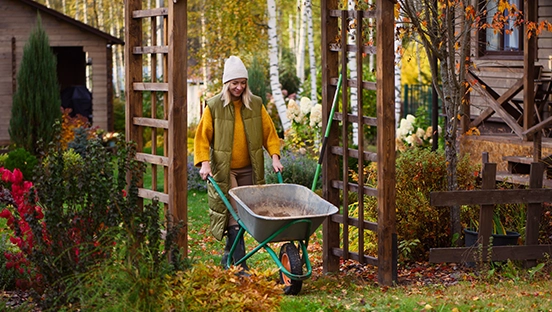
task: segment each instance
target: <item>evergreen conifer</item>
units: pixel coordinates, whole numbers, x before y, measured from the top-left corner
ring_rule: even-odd
[[[38,14],[35,28],[31,33],[24,49],[23,55],[17,76],[17,88],[13,97],[12,110],[9,131],[11,141],[17,146],[37,155],[39,148],[39,142],[49,143],[54,139],[55,129],[54,125],[57,120],[61,120],[61,103],[59,85],[57,77],[56,58],[50,46],[48,37],[42,25],[40,14]]]

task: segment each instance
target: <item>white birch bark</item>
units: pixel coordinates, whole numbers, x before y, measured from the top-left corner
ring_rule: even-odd
[[[357,71],[356,56],[355,52],[348,52],[348,63],[347,67],[349,68],[350,76],[350,81],[356,81],[357,77]],[[352,113],[358,113],[358,88],[349,88],[350,98],[350,109]],[[358,145],[359,140],[358,133],[358,124],[353,122],[352,127],[352,138],[353,144]],[[350,34],[347,39],[347,44],[355,45],[356,32],[354,27],[350,27]],[[355,0],[348,0],[348,10],[355,10]],[[353,19],[351,22],[351,24],[355,22]],[[363,22],[361,21],[355,21],[358,22]],[[345,80],[345,77],[342,78]]]
[[[120,97],[121,89],[119,83],[119,68],[117,62],[117,51],[116,46],[113,46],[112,50],[113,75],[112,80],[113,78],[114,95],[117,99],[118,98]],[[112,36],[117,36],[117,32],[116,23],[114,19],[113,9],[113,5],[109,5],[109,11],[108,9],[109,18],[111,22],[110,32]]]
[[[313,33],[312,10],[312,4],[311,0],[305,0],[305,8],[307,20],[307,35],[309,50],[309,62],[310,66],[311,86],[311,100],[313,107],[317,102],[317,72],[315,56],[314,44]]]
[[[297,61],[296,68],[296,74],[300,82],[300,86],[302,86],[304,82],[305,77],[304,73],[305,69],[305,52],[306,18],[306,13],[305,6],[301,0],[300,6],[300,10],[301,14],[300,13],[299,36],[299,41],[297,50],[296,61]]]
[[[267,0],[268,14],[268,44],[269,48],[270,82],[275,105],[277,109],[284,131],[286,131],[292,126],[287,116],[287,108],[282,93],[279,80],[279,63],[277,55],[278,51],[278,41],[276,23],[276,7],[275,0]]]
[[[396,39],[395,42],[395,64],[394,68],[395,86],[395,128],[398,128],[399,123],[401,115],[402,104],[401,93],[402,88],[401,71],[402,56],[398,49],[401,45],[401,41]]]

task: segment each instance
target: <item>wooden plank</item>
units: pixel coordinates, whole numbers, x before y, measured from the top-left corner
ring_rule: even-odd
[[[480,203],[479,228],[478,239],[482,241],[484,246],[488,245],[492,233],[493,225],[493,216],[494,204],[488,204]],[[491,191],[495,189],[496,185],[496,169],[497,167],[496,163],[484,162],[482,170],[482,188],[486,191]],[[460,205],[460,201],[456,201],[456,205]]]
[[[454,204],[471,205],[487,205],[504,204],[527,203],[533,203],[552,202],[552,189],[491,189],[489,190],[463,190],[453,191],[431,192],[430,195],[430,205],[439,207],[450,206]]]
[[[133,118],[133,125],[147,127],[160,128],[167,129],[169,128],[169,124],[168,120],[143,117],[137,117]]]
[[[376,127],[377,125],[377,118],[365,116],[363,116],[362,119],[362,124],[364,125],[368,125]],[[347,114],[347,122],[352,123],[357,123],[358,121],[358,116],[354,114]],[[343,114],[339,112],[335,112],[334,116],[334,120],[337,121],[342,121],[343,119]]]
[[[363,227],[365,230],[369,230],[375,232],[377,232],[377,223],[364,220],[363,223]],[[344,222],[344,216],[340,214],[335,214],[331,216],[331,220],[338,223],[343,224]],[[360,223],[358,218],[348,218],[349,225],[359,228]]]
[[[372,188],[367,186],[363,186],[364,192],[365,195],[370,196],[377,196],[377,189]],[[332,187],[342,190],[345,189],[345,185],[343,181],[337,180],[332,180],[331,183]],[[352,192],[357,192],[358,194],[358,185],[353,183],[347,183],[347,189]]]
[[[153,17],[162,16],[167,16],[169,13],[169,9],[165,7],[161,7],[163,8],[156,8],[144,10],[136,10],[132,12],[132,17],[136,19],[143,18]]]
[[[540,222],[542,215],[542,203],[530,203],[527,205],[526,220],[526,226],[525,228],[526,233],[525,245],[538,245],[539,231]],[[541,163],[535,163],[531,165],[530,179],[530,183],[529,187],[532,189],[541,189],[543,185],[543,181],[542,177],[544,172],[545,164]],[[536,258],[532,258],[526,257],[525,267],[532,267],[536,265]]]
[[[377,58],[376,70],[377,92],[377,114],[378,122],[377,141],[378,161],[377,165],[378,179],[378,234],[378,282],[383,285],[392,286],[397,280],[397,263],[395,246],[393,242],[396,237],[396,213],[395,200],[396,194],[395,183],[396,162],[395,139],[395,82],[393,76],[389,74],[394,72],[394,27],[389,27],[394,24],[394,2],[387,0],[376,0],[377,13],[376,26]]]
[[[164,92],[169,91],[169,84],[167,83],[152,83],[138,82],[134,82],[133,85],[133,90],[138,91],[162,91]]]
[[[151,164],[166,166],[168,167],[169,165],[169,158],[164,156],[148,154],[146,153],[142,153],[138,152],[137,154],[136,152],[136,159],[143,162]]]
[[[181,138],[187,138],[187,40],[187,1],[169,1],[168,30],[169,47],[168,62],[168,117],[169,121],[168,138],[168,156],[169,160],[168,177],[168,188],[169,197],[168,210],[175,223],[183,223],[184,227],[177,237],[177,243],[184,257],[188,256],[187,226],[188,228],[187,203],[187,170],[187,141]]]
[[[138,188],[138,196],[142,198],[151,199],[157,198],[160,202],[165,204],[169,203],[169,195],[162,192],[155,191],[147,189],[142,188]]]
[[[377,154],[372,152],[365,151],[363,152],[364,160],[367,161],[376,162],[377,160]],[[343,147],[339,146],[332,146],[331,149],[332,153],[336,155],[340,155],[342,156],[345,154],[343,150]],[[354,158],[359,159],[359,152],[358,150],[349,148],[348,151],[348,156]]]
[[[344,250],[340,248],[333,248],[332,251],[333,255],[354,260],[358,262],[365,263],[369,265],[378,266],[379,261],[377,260],[379,259],[370,256],[364,255],[362,257],[356,252],[348,252],[345,256]]]
[[[133,52],[135,54],[152,54],[159,53],[164,54],[168,53],[170,47],[166,46],[141,46],[139,47],[134,47]]]
[[[541,259],[546,257],[552,253],[552,245],[534,245],[528,246],[516,245],[514,246],[492,246],[490,258],[491,261],[519,260],[532,259]],[[482,252],[484,253],[487,248],[483,247],[481,251],[476,247],[452,248],[431,248],[429,260],[432,263],[455,262],[469,262],[480,261],[477,259],[489,259],[485,255],[481,255]]]

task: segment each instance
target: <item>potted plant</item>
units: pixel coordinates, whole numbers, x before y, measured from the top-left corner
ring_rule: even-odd
[[[517,245],[520,233],[513,231],[506,231],[498,215],[495,213],[493,216],[492,244],[494,246]],[[478,239],[478,230],[479,226],[478,222],[472,219],[470,222],[471,224],[470,228],[464,229],[465,241],[465,247],[475,246]]]

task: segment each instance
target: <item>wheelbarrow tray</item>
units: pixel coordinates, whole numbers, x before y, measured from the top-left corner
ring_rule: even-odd
[[[297,220],[310,220],[310,222],[296,222],[269,241],[272,242],[303,240],[307,240],[321,224],[327,216],[337,213],[339,209],[302,185],[280,183],[278,184],[254,185],[237,187],[229,190],[229,195],[236,201],[238,215],[248,233],[259,242],[263,242],[276,232]]]

